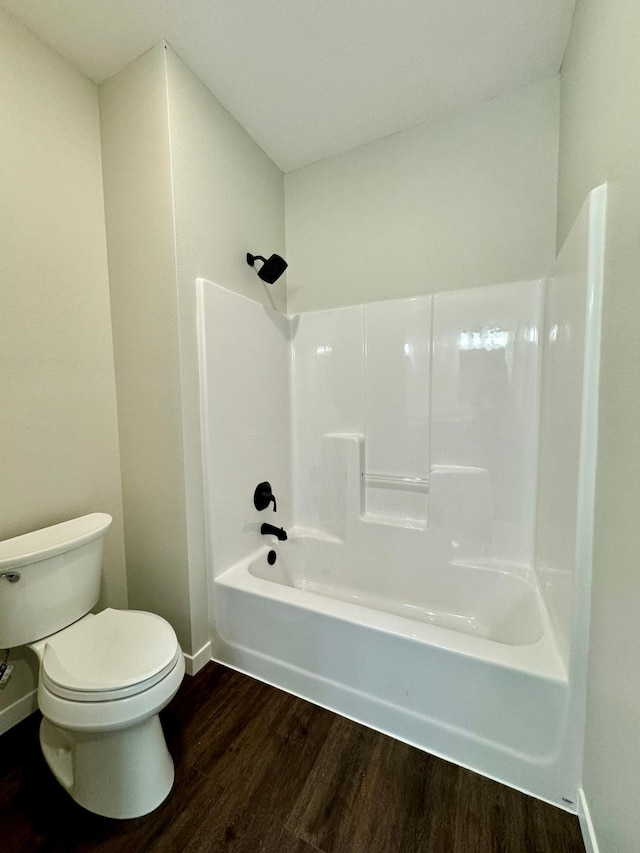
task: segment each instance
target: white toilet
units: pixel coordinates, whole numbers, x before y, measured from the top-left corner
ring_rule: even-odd
[[[115,818],[132,818],[146,814],[158,806],[170,792],[174,777],[173,763],[164,738],[158,715],[178,690],[185,671],[183,655],[173,629],[163,618],[147,612],[106,609],[96,615],[89,612],[99,598],[103,541],[112,520],[108,514],[96,513],[0,542],[0,649],[26,645],[36,653],[40,662],[38,701],[43,717],[39,734],[43,755],[56,778],[78,803],[93,813]]]

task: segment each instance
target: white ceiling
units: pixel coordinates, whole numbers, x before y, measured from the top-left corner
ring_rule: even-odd
[[[193,70],[284,172],[292,169],[556,74],[560,68],[576,0],[0,0],[6,9],[97,83],[108,78],[164,37]]]

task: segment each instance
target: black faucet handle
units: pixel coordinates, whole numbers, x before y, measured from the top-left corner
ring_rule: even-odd
[[[276,499],[272,492],[272,488],[269,482],[266,481],[258,484],[254,492],[254,505],[257,510],[261,511],[267,508],[272,501],[274,512],[277,511]]]

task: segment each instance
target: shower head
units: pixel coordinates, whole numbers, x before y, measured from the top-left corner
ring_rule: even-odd
[[[261,260],[263,263],[260,269],[256,270],[259,278],[269,284],[273,284],[282,274],[288,266],[286,261],[280,256],[276,254],[272,254],[268,260],[261,256],[247,253],[247,263],[253,267],[256,260]]]

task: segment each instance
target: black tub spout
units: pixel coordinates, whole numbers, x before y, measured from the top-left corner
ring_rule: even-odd
[[[283,528],[279,528],[267,523],[263,523],[261,526],[260,531],[262,535],[266,535],[271,534],[277,537],[278,541],[286,541],[288,537],[286,532]]]

